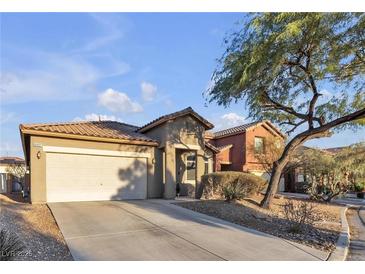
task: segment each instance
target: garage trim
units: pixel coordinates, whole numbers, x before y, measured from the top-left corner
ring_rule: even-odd
[[[78,148],[68,147],[48,146],[43,146],[43,150],[44,152],[57,153],[74,154],[93,155],[108,156],[125,157],[130,157],[147,158],[151,158],[151,154],[149,153],[136,152],[126,151],[118,151],[106,150],[92,149]]]

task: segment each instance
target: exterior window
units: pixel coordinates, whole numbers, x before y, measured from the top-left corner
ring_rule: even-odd
[[[278,149],[281,148],[282,145],[280,140],[278,139],[276,139],[275,142],[276,149],[277,147]]]
[[[194,153],[187,155],[186,161],[187,177],[186,179],[189,181],[193,181],[197,178],[195,178],[196,172],[196,157],[195,153]]]
[[[209,163],[208,158],[204,158],[204,174],[208,174],[209,172]]]
[[[255,137],[254,142],[254,150],[255,154],[260,154],[264,153],[264,138],[260,137]]]

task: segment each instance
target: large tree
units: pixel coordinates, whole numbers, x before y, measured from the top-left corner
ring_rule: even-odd
[[[282,127],[286,131],[290,138],[278,160],[274,162],[267,192],[261,206],[269,207],[273,197],[277,190],[281,174],[296,148],[310,139],[331,136],[333,130],[340,130],[350,127],[354,129],[365,124],[365,13],[266,13],[264,14],[250,14],[245,17],[242,28],[225,39],[226,49],[212,77],[212,86],[207,92],[208,100],[225,106],[241,100],[245,101],[250,117],[255,120],[268,119]]]

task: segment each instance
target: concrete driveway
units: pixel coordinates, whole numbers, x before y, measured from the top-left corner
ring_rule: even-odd
[[[328,254],[302,245],[297,244],[215,218],[179,207],[166,200],[143,200],[141,201],[123,201],[52,203],[49,206],[64,236],[70,250],[75,260],[215,260],[325,260]]]

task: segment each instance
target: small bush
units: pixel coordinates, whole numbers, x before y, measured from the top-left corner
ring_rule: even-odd
[[[222,194],[224,197],[226,201],[237,200],[239,200],[245,197],[246,195],[244,185],[240,180],[236,179],[235,180],[227,183],[223,186],[222,190]]]
[[[202,182],[199,188],[197,198],[202,197],[206,199],[223,198],[228,201],[238,199],[251,196],[263,190],[266,185],[266,181],[260,177],[248,173],[227,171],[228,172],[216,172],[212,173],[202,176]]]
[[[305,225],[312,225],[317,219],[317,212],[315,206],[311,203],[300,201],[287,200],[287,202],[283,205],[285,218],[290,222],[289,232],[296,233],[300,233]]]
[[[364,190],[365,186],[365,182],[359,182],[354,185],[354,190],[357,192],[362,192]]]
[[[2,229],[0,231],[0,261],[7,261],[11,260],[15,258],[16,254],[24,250],[25,248],[23,242],[19,239],[17,235],[6,230]]]

